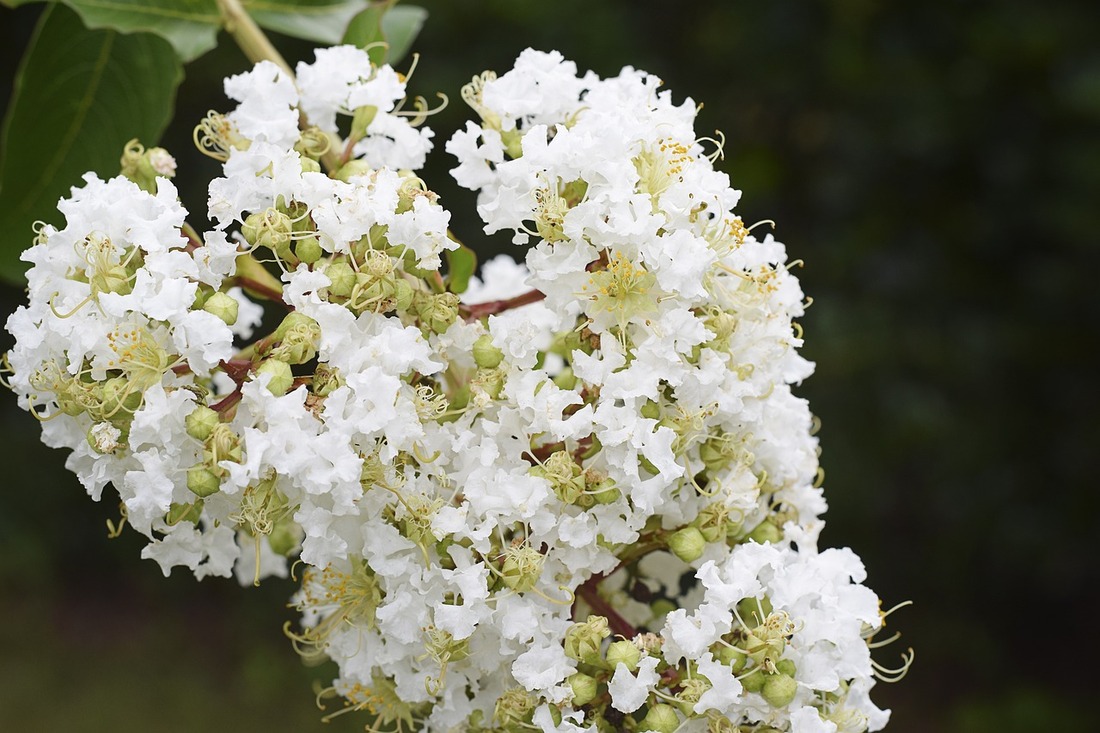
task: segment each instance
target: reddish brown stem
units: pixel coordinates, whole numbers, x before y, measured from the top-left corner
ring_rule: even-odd
[[[461,311],[465,320],[470,321],[533,303],[543,300],[546,296],[542,291],[532,290],[517,296],[506,299],[464,306]]]
[[[247,291],[251,291],[261,296],[282,304],[289,310],[294,310],[292,306],[286,303],[282,299],[282,293],[252,279],[238,275],[236,278],[238,284]]]
[[[576,596],[585,601],[596,614],[605,617],[613,634],[617,635],[629,640],[633,639],[639,632],[631,625],[604,599],[599,595],[597,586],[604,577],[602,574],[591,577],[577,589]],[[574,604],[574,619],[576,610],[576,604]]]

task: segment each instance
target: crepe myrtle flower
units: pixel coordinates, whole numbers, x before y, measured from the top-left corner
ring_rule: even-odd
[[[142,554],[162,566],[253,583],[290,574],[300,585],[285,632],[303,658],[336,662],[336,677],[317,697],[326,717],[361,715],[369,731],[783,731],[877,731],[889,718],[869,698],[876,680],[900,680],[912,662],[911,649],[895,669],[871,657],[898,636],[881,637],[893,608],[883,613],[854,552],[817,549],[825,507],[814,416],[793,390],[813,369],[798,353],[807,304],[783,244],[734,212],[741,194],[716,167],[724,139],[695,133],[696,102],[675,100],[656,77],[628,66],[610,79],[583,73],[559,53],[525,50],[511,71],[476,75],[460,94],[476,116],[447,141],[457,183],[474,191],[486,232],[511,231],[526,256],[489,260],[473,278],[470,255],[449,230],[450,214],[418,171],[434,141],[427,102],[408,93],[410,78],[352,46],[338,46],[295,69],[264,61],[224,82],[235,108],[207,115],[196,127],[195,143],[223,167],[209,186],[210,233],[193,230],[170,179],[177,171],[168,152],[130,141],[114,179],[89,174],[59,205],[63,226],[40,225],[28,251],[28,300],[6,322],[16,344],[4,359],[6,383],[41,424],[45,443],[72,451],[67,464],[97,501],[109,485],[118,496],[121,518],[108,524],[112,537],[129,525],[150,540]]]

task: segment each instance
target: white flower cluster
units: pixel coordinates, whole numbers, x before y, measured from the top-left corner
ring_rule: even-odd
[[[867,698],[877,668],[868,651],[885,618],[851,551],[816,551],[823,501],[810,411],[790,388],[812,371],[798,353],[803,297],[780,242],[757,238],[732,211],[740,195],[712,165],[721,145],[694,133],[694,103],[675,105],[656,77],[628,68],[612,80],[584,75],[555,53],[524,52],[510,73],[477,77],[462,93],[481,119],[450,139],[459,184],[476,190],[486,231],[513,230],[517,244],[534,240],[523,267],[505,258],[489,262],[470,286],[439,271],[442,253],[463,254],[448,232],[449,215],[415,172],[432,144],[417,110],[404,113],[405,80],[352,47],[339,46],[298,67],[296,81],[269,62],[225,82],[237,110],[204,119],[195,139],[225,166],[209,189],[209,213],[218,226],[201,240],[187,228],[171,182],[93,178],[60,205],[68,223],[61,231],[46,227],[29,253],[30,304],[10,317],[12,387],[43,422],[46,443],[71,449],[69,464],[95,499],[113,483],[130,524],[151,539],[142,555],[202,576],[235,574],[243,583],[288,573],[288,557],[303,563],[299,627],[286,629],[301,654],[333,658],[341,670],[329,693],[344,698],[336,714],[362,710],[376,730],[471,731],[772,731],[850,733],[883,728],[888,717]],[[246,344],[262,312],[241,290],[284,303],[289,312],[271,332]],[[280,280],[259,263],[277,264]]]

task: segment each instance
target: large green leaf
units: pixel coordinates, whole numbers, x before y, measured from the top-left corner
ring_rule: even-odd
[[[426,9],[415,6],[404,6],[394,7],[394,0],[389,0],[385,2],[375,3],[355,17],[349,26],[342,41],[364,48],[373,43],[384,42],[388,43],[388,49],[383,47],[372,48],[370,52],[372,61],[379,65],[384,62],[396,63],[404,57],[421,28],[428,14]]]
[[[146,31],[158,35],[168,41],[184,61],[189,61],[216,47],[216,35],[222,23],[216,0],[58,0],[74,9],[89,28],[100,28],[129,33]],[[37,0],[3,0],[13,7]]]
[[[368,0],[246,0],[243,4],[247,11],[260,26],[294,37],[326,44],[339,44],[352,18],[368,7]]]
[[[400,6],[394,8],[382,18],[382,29],[385,39],[389,44],[389,53],[387,59],[390,64],[394,64],[400,61],[408,52],[428,16],[428,11],[424,8],[416,6]]]
[[[73,11],[55,4],[44,10],[16,78],[0,144],[0,230],[6,235],[0,243],[0,277],[18,282],[25,267],[18,260],[19,253],[32,242],[31,226],[36,219],[60,224],[56,204],[88,169],[105,177],[118,174],[120,154],[126,142],[135,137],[148,145],[157,141],[172,115],[176,88],[183,78],[177,54],[165,40],[149,33],[121,34],[109,30],[87,30]]]

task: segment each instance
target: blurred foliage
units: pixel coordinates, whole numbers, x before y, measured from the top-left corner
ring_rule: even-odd
[[[414,48],[424,53],[411,83],[413,93],[447,92],[452,105],[431,120],[439,145],[468,115],[456,92],[484,67],[504,71],[523,47],[557,48],[583,68],[610,75],[628,63],[660,75],[677,96],[704,102],[697,130],[727,134],[724,168],[746,195],[740,207],[745,220],[775,219],[779,238],[808,265],[798,273],[814,303],[804,320],[807,355],[819,368],[801,390],[819,416],[830,511],[823,544],[855,547],[886,605],[909,598],[917,604],[890,619],[917,650],[916,666],[903,684],[876,688],[876,700],[895,709],[890,731],[1089,731],[1085,705],[1092,687],[1083,662],[1098,653],[1097,635],[1084,627],[1095,614],[1100,573],[1093,559],[1100,398],[1091,344],[1099,309],[1092,284],[1100,241],[1100,44],[1100,5],[992,0],[947,4],[863,0],[675,3],[634,0],[463,3],[420,0],[431,14]],[[105,540],[104,522],[114,507],[89,503],[61,466],[63,457],[38,445],[35,427],[4,393],[2,420],[7,487],[0,522],[4,624],[0,676],[0,706],[15,729],[91,731],[223,729],[320,729],[304,673],[279,631],[292,585],[273,581],[243,592],[228,582],[162,579],[154,564],[137,560],[138,539]],[[188,209],[201,212],[215,164],[191,152],[190,127],[209,109],[227,109],[217,80],[247,63],[225,46],[187,67],[176,118],[162,141],[180,160],[180,182]],[[447,182],[448,156],[439,149],[424,176],[454,213],[454,229],[482,258],[511,245],[480,235],[470,194]],[[12,70],[37,10],[2,11],[2,62]],[[310,50],[279,40],[290,59],[304,58]],[[22,294],[4,289],[4,313],[16,307]]]

